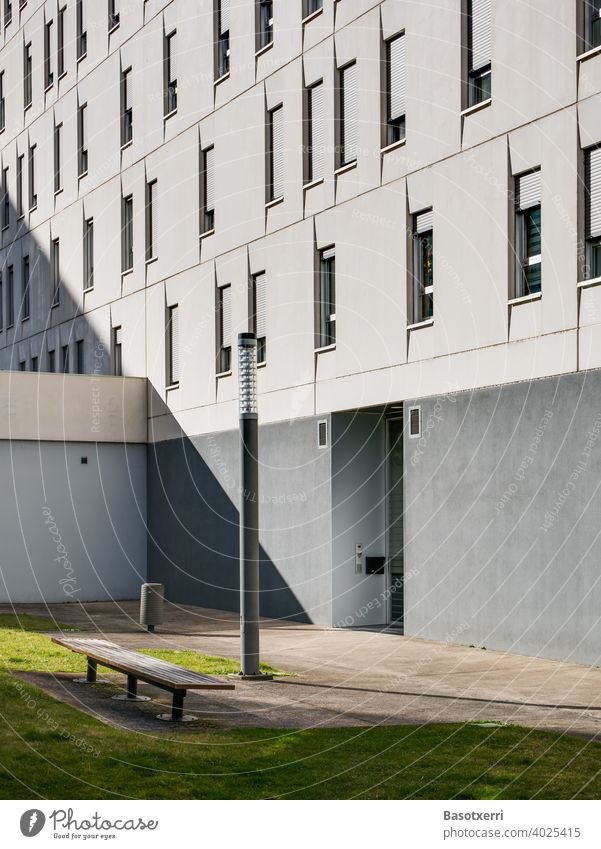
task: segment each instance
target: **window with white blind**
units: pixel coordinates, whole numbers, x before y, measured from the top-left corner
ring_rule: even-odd
[[[168,308],[167,337],[167,382],[168,386],[174,386],[179,384],[180,378],[180,347],[179,324],[179,316],[178,305],[174,305]]]
[[[94,233],[93,218],[84,219],[83,245],[84,263],[84,276],[83,280],[84,290],[88,290],[94,287]]]
[[[278,200],[284,196],[284,115],[283,106],[281,105],[268,113],[269,129],[269,182],[268,201]]]
[[[216,0],[215,11],[216,25],[217,35],[216,39],[215,70],[217,80],[229,73],[230,67],[230,0]]]
[[[308,133],[307,182],[323,179],[325,175],[326,143],[326,137],[327,127],[325,111],[325,96],[323,80],[311,86],[307,91],[308,125]]]
[[[133,198],[131,195],[123,198],[122,203],[122,273],[130,272],[133,268]]]
[[[130,143],[133,138],[133,118],[132,95],[132,68],[122,71],[121,78],[121,143],[122,147]]]
[[[261,272],[253,276],[252,281],[252,301],[253,317],[251,330],[255,333],[257,340],[257,364],[266,363],[267,312],[266,272]]]
[[[159,234],[158,225],[158,194],[157,181],[154,180],[147,183],[146,190],[146,260],[149,261],[157,258]]]
[[[357,66],[354,62],[339,70],[339,108],[340,112],[339,119],[339,165],[344,166],[357,160],[358,138],[358,102],[357,79]]]
[[[217,367],[219,373],[225,373],[231,371],[232,331],[232,316],[231,285],[218,288],[218,363]]]
[[[590,50],[595,48],[601,45],[601,0],[583,0],[584,5],[585,39],[585,49]]]
[[[177,84],[178,80],[177,61],[177,50],[176,31],[173,31],[164,38],[164,115],[168,116],[177,110]]]
[[[213,232],[215,225],[215,188],[214,147],[211,146],[201,151],[201,235]]]
[[[414,224],[413,233],[414,252],[413,261],[414,295],[413,302],[414,310],[413,319],[414,323],[419,323],[433,318],[433,210],[429,209],[413,215]]]
[[[515,177],[516,191],[516,258],[517,262],[516,275],[516,297],[521,297],[541,292],[542,278],[542,262],[541,199],[541,173],[540,169]]]
[[[88,173],[88,168],[87,128],[87,103],[79,105],[78,114],[77,134],[78,138],[78,176],[81,177]]]
[[[586,212],[585,216],[586,236],[586,279],[601,277],[601,146],[588,150],[586,154]]]
[[[386,43],[387,55],[387,121],[386,144],[391,145],[404,139],[406,123],[405,119],[406,107],[406,68],[405,37],[404,33],[391,39]]]
[[[60,192],[62,189],[62,178],[61,174],[62,156],[62,124],[56,124],[54,130],[54,190],[55,194]]]
[[[334,345],[336,341],[336,299],[335,276],[335,247],[330,247],[320,252],[319,263],[319,314],[318,347],[322,348]]]
[[[492,45],[492,0],[468,0],[468,31],[469,73],[469,105],[473,106],[489,100],[491,96],[491,67]]]

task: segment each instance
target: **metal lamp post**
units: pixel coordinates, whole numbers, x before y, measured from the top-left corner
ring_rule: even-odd
[[[238,335],[239,379],[240,457],[241,492],[240,503],[240,632],[241,678],[253,680],[264,680],[271,677],[261,674],[259,667],[259,536],[258,433],[257,384],[257,345],[255,333],[242,333]]]

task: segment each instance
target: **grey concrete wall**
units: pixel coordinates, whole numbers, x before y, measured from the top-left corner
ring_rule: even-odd
[[[148,448],[149,577],[165,583],[167,597],[171,600],[230,610],[238,609],[239,574],[238,555],[239,443],[237,431],[220,433],[156,443]],[[331,624],[330,511],[330,451],[317,449],[317,419],[296,419],[285,423],[260,427],[260,494],[262,615]]]
[[[601,657],[601,374],[597,371],[418,401],[422,411],[422,439],[405,438],[406,634],[546,657],[598,664]]]
[[[332,559],[333,625],[352,626],[386,624],[387,610],[384,575],[366,575],[364,561],[362,574],[355,571],[355,544],[360,543],[363,547],[364,556],[386,556],[385,527],[386,456],[385,447],[385,423],[383,417],[376,414],[356,413],[332,415]]]
[[[0,602],[33,602],[90,601],[138,597],[141,583],[146,580],[146,445],[41,442],[13,441],[0,441],[0,477],[3,483],[0,495]],[[81,457],[88,457],[87,465],[81,463]]]

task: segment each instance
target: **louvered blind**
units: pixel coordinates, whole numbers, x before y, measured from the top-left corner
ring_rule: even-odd
[[[471,66],[472,70],[477,70],[491,63],[492,21],[491,0],[471,0],[471,14],[470,18],[471,36]]]
[[[255,331],[258,339],[266,337],[267,333],[267,303],[266,280],[266,274],[262,273],[255,276]]]
[[[327,260],[331,259],[335,257],[335,247],[333,246],[323,250],[321,253],[321,256],[323,260]]]
[[[318,83],[309,90],[310,103],[311,137],[311,180],[323,178],[325,171],[326,126],[325,117],[325,112],[324,89],[323,83]]]
[[[131,108],[132,104],[132,74],[131,69],[124,73],[124,108],[127,109]]]
[[[151,258],[157,256],[159,240],[158,217],[158,194],[157,183],[155,180],[149,187],[150,222],[151,226]]]
[[[178,60],[177,37],[174,31],[168,38],[169,64],[169,78],[168,82],[172,82],[178,80]]]
[[[219,15],[219,33],[222,35],[229,31],[230,27],[230,0],[220,0]]]
[[[271,112],[271,182],[272,200],[284,196],[284,134],[283,107],[279,107]]]
[[[518,179],[518,204],[520,210],[524,210],[541,204],[541,172],[538,170],[520,176]]]
[[[390,119],[395,120],[405,115],[406,109],[406,67],[405,44],[405,36],[401,35],[393,39],[389,43],[389,73],[390,77],[389,81],[390,89]]]
[[[215,203],[214,180],[214,147],[211,147],[205,150],[204,155],[205,183],[205,208],[208,212],[214,210]]]
[[[419,234],[427,232],[433,229],[433,210],[432,209],[416,214],[416,232]]]
[[[342,74],[342,110],[343,130],[342,134],[343,148],[343,165],[357,159],[358,133],[358,120],[357,71],[356,62],[343,69]]]
[[[169,318],[170,362],[170,380],[171,384],[179,382],[180,376],[180,351],[179,328],[179,323],[178,306],[172,306],[169,311]]]
[[[601,147],[597,147],[589,151],[587,159],[587,237],[597,237],[601,236]]]
[[[226,286],[221,289],[221,343],[223,348],[231,347],[232,324],[231,307],[231,286]]]

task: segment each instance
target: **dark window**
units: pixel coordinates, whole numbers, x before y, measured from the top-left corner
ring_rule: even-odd
[[[323,0],[303,0],[303,16],[306,17],[320,10],[323,6]]]
[[[421,434],[421,411],[419,407],[414,407],[409,410],[410,434],[411,437],[419,437]]]
[[[37,206],[37,198],[35,180],[36,175],[35,170],[35,165],[36,145],[29,146],[28,163],[29,200],[29,205],[30,211],[34,210]]]
[[[32,60],[31,43],[24,45],[24,108],[26,109],[31,106],[32,100]]]
[[[1,271],[0,273],[0,331],[3,331],[4,327],[4,312],[3,291],[3,276]]]
[[[319,315],[320,321],[318,347],[325,347],[335,344],[336,340],[336,300],[335,277],[335,248],[329,248],[320,252],[319,273]]]
[[[586,272],[585,277],[589,279],[601,277],[601,147],[594,147],[586,153]]]
[[[120,22],[120,13],[117,8],[117,0],[108,0],[108,28],[109,32],[119,26]]]
[[[69,359],[69,345],[65,345],[61,347],[61,371],[64,373],[69,373],[70,368]]]
[[[121,93],[122,109],[121,132],[121,145],[124,146],[130,143],[133,138],[133,113],[132,102],[131,81],[132,77],[131,68],[122,72],[121,79]]]
[[[217,43],[216,66],[216,75],[218,79],[228,73],[230,69],[230,0],[217,0]]]
[[[51,253],[50,259],[51,265],[51,281],[52,295],[51,306],[57,306],[60,301],[60,288],[61,284],[60,273],[60,244],[59,239],[53,239],[51,243]]]
[[[155,180],[148,183],[146,187],[146,261],[157,258],[159,230],[158,232],[158,212],[157,189],[157,181]]]
[[[17,195],[16,202],[18,219],[24,215],[23,198],[23,176],[24,156],[20,154],[17,158]]]
[[[3,208],[2,221],[2,228],[5,229],[9,227],[10,223],[10,200],[8,184],[8,175],[9,171],[8,167],[2,168],[2,197],[3,199],[2,204]]]
[[[78,124],[77,128],[78,136],[78,173],[80,177],[85,175],[88,171],[88,159],[87,136],[87,104],[80,104],[78,112]]]
[[[38,372],[39,369],[38,364],[38,357],[36,356],[32,356],[31,363],[31,371],[34,372]]]
[[[57,21],[57,73],[59,78],[65,73],[64,54],[64,24],[66,7],[62,7],[58,12]]]
[[[57,193],[61,190],[62,186],[61,181],[61,165],[62,153],[61,149],[62,135],[62,124],[55,125],[54,134],[54,192]]]
[[[601,45],[601,0],[584,0],[585,16],[585,35],[586,49],[593,49]]]
[[[258,44],[260,50],[273,42],[273,0],[258,0],[259,21]]]
[[[85,26],[85,19],[84,0],[76,0],[76,26],[77,48],[77,59],[80,60],[87,54],[87,32]]]
[[[51,49],[52,37],[53,21],[50,21],[45,24],[44,37],[44,74],[45,88],[47,89],[53,84],[52,59]]]
[[[10,327],[14,325],[14,266],[8,266],[7,291],[7,326]]]
[[[12,21],[12,4],[11,0],[4,0],[4,26],[7,27]]]
[[[6,117],[5,99],[4,92],[4,71],[0,71],[0,132],[5,129]]]
[[[122,272],[127,272],[133,270],[133,198],[131,195],[122,199]]]
[[[218,371],[221,373],[229,372],[231,368],[232,329],[231,302],[231,286],[227,285],[218,289],[219,299],[219,339],[218,362]]]
[[[176,36],[176,32],[174,31],[164,39],[165,48],[164,65],[164,114],[169,115],[177,109],[177,75]]]
[[[123,372],[122,361],[122,327],[113,327],[112,341],[113,357],[113,374],[116,376],[122,376]]]
[[[84,221],[83,247],[84,261],[84,289],[86,290],[94,287],[94,240],[93,219],[88,219]]]
[[[84,341],[85,340],[81,339],[76,341],[76,370],[77,374],[85,374],[84,351]]]
[[[413,322],[418,323],[433,318],[433,210],[427,210],[414,216],[414,311]]]
[[[21,316],[21,320],[27,320],[30,316],[30,263],[29,256],[24,256],[22,260],[22,293]]]
[[[541,218],[541,171],[537,170],[520,176],[516,180],[517,186],[516,253],[517,257],[516,296],[520,297],[541,292],[542,280],[542,241]]]
[[[56,359],[55,354],[55,350],[48,350],[48,372],[53,373],[55,372],[56,365],[55,360]]]

